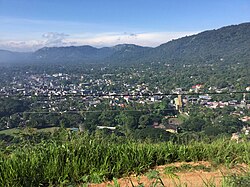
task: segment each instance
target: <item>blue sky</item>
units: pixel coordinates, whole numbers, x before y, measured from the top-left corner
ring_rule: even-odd
[[[5,49],[21,51],[32,51],[44,46],[91,45],[99,47],[106,46],[111,46],[120,43],[133,43],[146,46],[156,46],[160,44],[176,38],[197,33],[209,29],[219,28],[226,25],[237,24],[250,21],[250,0],[0,0],[0,48]]]

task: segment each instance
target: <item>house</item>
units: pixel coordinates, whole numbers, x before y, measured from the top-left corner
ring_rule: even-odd
[[[154,96],[150,98],[152,102],[155,102],[161,99],[161,97],[157,95]]]
[[[250,121],[250,117],[249,116],[245,116],[239,119],[243,122],[247,122]]]
[[[197,85],[193,85],[192,88],[191,90],[190,88],[190,91],[194,91],[197,92],[201,89],[204,88],[204,85],[200,84],[195,84]]]
[[[232,133],[231,140],[233,141],[237,141],[238,144],[240,136],[240,135],[237,131],[237,133]]]
[[[115,130],[116,128],[116,127],[102,126],[97,126],[97,129],[104,129]]]
[[[200,95],[199,98],[201,100],[211,100],[212,99],[211,96],[205,95]]]
[[[248,136],[250,131],[250,127],[246,126],[248,127],[244,126],[241,131],[243,133],[247,136]]]
[[[179,127],[181,123],[182,122],[178,119],[176,118],[172,118],[172,117],[168,119],[168,124],[166,125],[165,126],[167,132],[173,133],[177,133],[178,129],[181,127]]]
[[[156,128],[161,129],[165,129],[165,126],[162,124],[157,123],[159,122],[154,122],[152,126],[154,127],[152,128],[155,128],[158,129]]]
[[[178,126],[177,125],[169,124],[167,125],[166,126],[166,131],[172,133],[177,133]]]
[[[182,88],[174,88],[176,89],[172,90],[172,93],[175,94],[180,94],[184,91],[183,90]]]
[[[79,130],[79,128],[67,128],[72,132],[78,132]]]

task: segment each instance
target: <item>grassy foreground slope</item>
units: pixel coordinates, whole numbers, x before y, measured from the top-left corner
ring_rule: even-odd
[[[92,136],[85,134],[69,138],[69,140],[51,141],[44,142],[34,145],[26,145],[21,147],[17,147],[11,151],[7,150],[0,152],[0,186],[42,186],[72,184],[80,184],[90,182],[96,183],[128,175],[134,173],[139,174],[155,166],[180,161],[208,161],[219,164],[244,163],[250,164],[250,142],[237,143],[226,140],[219,140],[212,143],[195,142],[191,142],[187,145],[181,145],[170,142],[159,143],[137,142],[115,137],[103,138],[96,136]]]

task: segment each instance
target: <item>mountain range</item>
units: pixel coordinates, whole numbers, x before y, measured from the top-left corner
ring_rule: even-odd
[[[132,44],[121,44],[111,47],[96,48],[91,46],[86,46],[52,47],[45,47],[33,52],[27,53],[15,52],[4,50],[0,50],[0,63],[19,63],[26,62],[37,63],[41,62],[58,63],[117,63],[159,62],[160,61],[166,63],[212,63],[220,61],[232,63],[244,61],[250,62],[250,23],[241,23],[243,24],[227,26],[216,30],[205,31],[195,35],[185,37],[170,41],[154,48],[148,47],[144,47]]]

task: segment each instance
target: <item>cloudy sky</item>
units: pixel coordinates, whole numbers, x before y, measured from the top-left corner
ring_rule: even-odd
[[[96,47],[111,46],[122,43],[131,43],[146,46],[156,46],[173,39],[194,34],[209,29],[214,29],[233,24],[237,24],[250,21],[250,0],[157,0],[57,0],[0,0],[0,49],[4,49],[18,51],[32,51],[45,46],[91,45]]]

